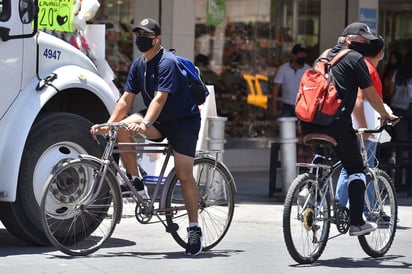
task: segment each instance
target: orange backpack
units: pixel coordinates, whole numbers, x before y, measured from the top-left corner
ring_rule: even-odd
[[[350,49],[346,49],[342,50],[330,60],[327,57],[330,50],[330,49],[324,51],[318,60],[313,65],[311,69],[306,70],[301,79],[296,101],[295,111],[297,118],[303,121],[321,125],[329,125],[343,112],[344,108],[343,100],[345,99],[340,98],[335,87],[331,70],[332,66],[350,51]]]

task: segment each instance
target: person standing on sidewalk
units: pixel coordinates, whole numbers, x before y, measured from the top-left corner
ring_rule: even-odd
[[[363,215],[364,196],[366,181],[363,164],[356,135],[352,123],[351,114],[354,108],[359,87],[363,95],[380,115],[382,120],[396,120],[397,117],[387,112],[382,101],[373,87],[368,69],[363,56],[369,51],[371,41],[379,38],[372,33],[367,25],[358,21],[347,26],[341,35],[345,37],[343,44],[336,45],[329,53],[328,60],[345,48],[354,49],[349,52],[331,68],[334,78],[335,87],[340,95],[345,101],[345,111],[328,126],[323,126],[311,123],[301,121],[301,129],[303,136],[313,133],[321,133],[326,134],[332,137],[337,141],[337,145],[334,147],[335,151],[343,166],[348,171],[348,188],[350,208],[350,223],[349,236],[359,236],[374,231],[377,227],[376,223],[365,222]]]
[[[188,88],[182,84],[187,82],[180,70],[175,56],[172,52],[164,50],[161,44],[161,28],[157,21],[150,18],[145,18],[132,30],[136,35],[136,46],[144,55],[136,60],[131,65],[125,87],[125,91],[117,103],[108,121],[113,122],[123,121],[129,125],[127,130],[123,129],[119,132],[118,142],[132,142],[133,137],[143,133],[149,140],[160,141],[166,137],[173,151],[175,169],[182,186],[183,195],[189,219],[188,234],[188,241],[185,253],[189,255],[198,255],[202,250],[202,233],[198,223],[198,205],[199,195],[193,174],[194,159],[200,124],[200,114],[199,109]],[[132,182],[137,183],[141,181],[135,153],[123,153],[122,158],[125,164],[127,172],[132,176]],[[144,115],[136,114],[127,115],[131,108],[136,96],[140,92],[147,109]],[[110,129],[92,126],[90,133],[94,136]],[[141,190],[139,184],[135,184],[137,190]]]
[[[281,117],[295,117],[295,105],[296,97],[301,79],[305,71],[311,67],[306,63],[309,50],[305,45],[301,44],[297,44],[293,46],[292,53],[292,57],[290,61],[281,65],[277,71],[274,80],[274,85],[272,91],[272,98],[271,113],[273,117],[277,117],[278,114],[277,101],[280,91],[281,93],[281,100],[282,104]]]

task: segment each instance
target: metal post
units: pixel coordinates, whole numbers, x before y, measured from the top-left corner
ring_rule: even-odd
[[[210,116],[206,119],[208,119],[208,139],[207,137],[208,150],[211,151],[216,152],[219,159],[220,160],[222,160],[224,148],[224,144],[226,141],[224,137],[225,137],[225,123],[227,119],[227,117]]]
[[[297,142],[296,133],[296,123],[297,119],[294,117],[282,117],[278,119],[280,126],[280,138],[279,142],[281,146],[280,151],[281,155],[282,195],[286,196],[288,190],[292,182],[296,176],[296,163],[297,159],[296,152],[296,146]]]

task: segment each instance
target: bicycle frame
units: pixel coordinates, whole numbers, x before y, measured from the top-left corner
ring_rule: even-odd
[[[299,169],[301,167],[312,170],[317,170],[313,173],[315,173],[316,181],[321,183],[321,189],[316,189],[314,193],[319,193],[319,191],[322,193],[320,201],[315,201],[315,207],[319,212],[322,208],[329,194],[329,197],[333,198],[330,209],[334,214],[336,211],[335,190],[334,185],[333,178],[332,178],[336,171],[340,170],[342,165],[340,160],[330,165],[328,164],[301,163],[296,164]],[[324,219],[325,221],[329,221],[336,224],[336,215],[331,215],[328,219]],[[306,202],[301,206],[305,208],[311,199],[312,192],[307,198]],[[315,216],[319,216],[321,214],[315,214]]]
[[[382,205],[381,195],[380,197],[379,193],[379,189],[377,185],[376,174],[375,170],[379,165],[379,161],[377,164],[375,168],[373,168],[369,166],[368,157],[365,144],[363,137],[363,134],[369,131],[370,130],[362,129],[358,129],[357,131],[357,135],[360,146],[360,150],[364,166],[365,166],[365,173],[367,177],[366,188],[366,192],[368,191],[369,183],[368,185],[368,180],[372,181],[374,189],[373,190],[375,193],[374,197],[378,198],[378,203],[374,203],[378,205]],[[373,209],[372,204],[369,198],[369,195],[365,195],[365,203],[369,211],[369,212],[373,212]],[[379,208],[379,212],[383,209]]]
[[[185,206],[169,208],[166,208],[165,202],[168,186],[175,174],[175,170],[174,167],[170,170],[164,183],[162,182],[171,156],[173,153],[168,143],[137,143],[133,142],[131,143],[117,142],[118,130],[111,129],[109,133],[108,142],[101,159],[96,158],[95,161],[99,161],[102,165],[103,169],[101,172],[101,177],[103,179],[109,167],[121,177],[123,181],[133,193],[135,197],[143,208],[145,212],[155,214],[172,212],[185,209]],[[124,153],[161,153],[166,156],[163,162],[152,196],[157,198],[160,193],[159,205],[158,208],[153,207],[157,199],[151,199],[149,203],[146,202],[132,185],[126,175],[121,169],[119,165],[112,156],[114,154],[121,154]],[[203,152],[198,156],[205,157],[205,154],[209,156],[209,153]],[[93,157],[89,155],[79,155],[83,158],[86,157],[88,158]],[[162,184],[164,185],[163,190],[160,189]],[[216,155],[216,165],[218,163]],[[129,147],[135,147],[132,149]]]

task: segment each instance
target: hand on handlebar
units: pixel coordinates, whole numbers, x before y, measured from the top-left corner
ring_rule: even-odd
[[[389,125],[393,126],[397,124],[399,122],[400,118],[392,113],[386,113],[389,114],[385,117],[386,116],[381,116],[381,126]]]
[[[108,126],[102,126],[98,124],[96,124],[91,127],[90,132],[94,139],[97,140],[96,136],[98,135],[105,134],[110,130],[110,127]]]
[[[140,123],[130,123],[127,129],[130,135],[135,136],[139,134],[141,134],[145,132],[143,131]]]

